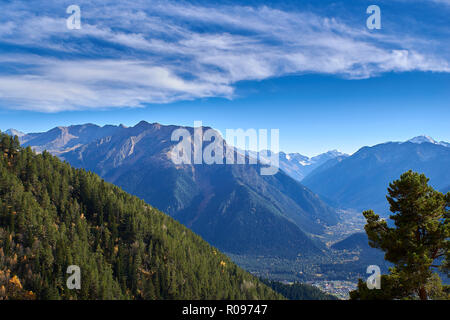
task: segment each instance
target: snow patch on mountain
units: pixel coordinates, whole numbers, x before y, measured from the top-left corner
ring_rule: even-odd
[[[450,143],[443,141],[438,142],[431,137],[426,135],[420,135],[406,141],[407,142],[409,142],[419,144],[426,143],[430,143],[438,145],[441,145],[446,147],[450,147]]]
[[[11,136],[18,136],[19,138],[26,135],[26,134],[22,132],[12,128],[11,128],[7,130],[6,129],[5,133]]]

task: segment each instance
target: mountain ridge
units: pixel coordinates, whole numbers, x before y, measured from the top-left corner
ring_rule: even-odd
[[[43,146],[38,146],[41,150],[46,146],[54,147],[53,153],[75,166],[96,172],[106,180],[145,200],[189,227],[211,243],[225,251],[235,253],[257,253],[273,255],[279,254],[293,256],[299,253],[321,255],[325,247],[318,247],[316,242],[309,238],[308,233],[322,233],[324,225],[337,223],[338,219],[336,212],[313,193],[281,171],[273,176],[260,176],[261,164],[229,165],[176,165],[170,160],[169,155],[176,142],[171,141],[171,133],[176,129],[183,128],[193,133],[193,127],[168,126],[142,121],[132,127],[125,128],[113,127],[110,132],[98,127],[94,128],[96,135],[90,134],[90,141],[82,145],[84,138],[78,134],[84,126],[73,126],[64,131],[78,138],[62,139],[57,134],[57,142],[41,135],[25,142],[25,146],[33,146],[33,142],[42,141]],[[220,137],[220,142],[225,148],[226,142]]]
[[[304,184],[325,199],[329,199],[338,206],[349,209],[364,210],[372,209],[388,215],[388,208],[385,197],[389,183],[399,177],[403,172],[411,170],[423,173],[430,178],[431,185],[439,190],[447,185],[450,180],[450,172],[445,169],[450,167],[450,148],[444,145],[426,142],[419,143],[407,142],[389,142],[376,145],[372,147],[363,147],[349,157],[328,167],[304,179]]]
[[[282,298],[253,276],[236,266],[229,258],[178,222],[139,199],[106,182],[91,172],[74,168],[46,152],[37,155],[29,148],[21,148],[17,140],[0,133],[0,299],[84,299],[139,299],[278,299]],[[82,272],[81,289],[71,290],[65,284],[68,276],[66,270],[69,265],[77,265]]]
[[[291,177],[296,180],[300,182],[313,171],[329,160],[339,157],[347,157],[348,155],[339,151],[335,149],[326,152],[312,157],[305,156],[299,153],[290,153],[280,152],[277,154],[279,158],[279,168],[289,175]],[[256,158],[260,159],[260,158],[264,159],[267,151],[263,151],[259,152],[249,152],[250,155]],[[267,153],[270,155],[270,151]]]

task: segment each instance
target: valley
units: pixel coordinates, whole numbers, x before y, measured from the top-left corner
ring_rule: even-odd
[[[267,279],[288,283],[298,282],[310,284],[343,299],[348,298],[348,292],[355,289],[357,278],[367,278],[366,269],[368,265],[379,265],[383,272],[387,272],[388,266],[381,251],[369,247],[364,231],[365,220],[360,211],[350,208],[356,202],[339,200],[331,191],[343,194],[353,191],[337,181],[345,181],[338,175],[342,168],[352,167],[353,182],[360,178],[362,183],[375,174],[374,167],[385,166],[387,161],[371,155],[372,150],[379,155],[379,149],[389,147],[389,152],[406,153],[413,165],[425,169],[432,177],[440,175],[440,184],[445,184],[447,178],[431,166],[435,158],[440,167],[449,162],[450,147],[442,143],[430,143],[417,139],[404,143],[389,143],[369,148],[365,147],[353,155],[347,155],[334,151],[311,159],[298,155],[280,153],[280,172],[273,176],[260,176],[260,163],[228,166],[193,164],[174,165],[167,156],[175,144],[168,139],[177,126],[163,126],[142,121],[133,127],[84,125],[56,128],[44,133],[23,134],[13,129],[8,133],[16,134],[24,146],[29,146],[38,152],[48,149],[55,155],[76,167],[87,169],[99,174],[106,180],[143,199],[165,212],[198,234],[206,241],[222,250],[238,265],[260,279]],[[384,171],[387,175],[381,178],[383,183],[405,168],[404,164],[399,168]],[[375,208],[386,207],[382,202],[376,203],[369,204]],[[412,160],[409,152],[418,152],[419,158]],[[372,184],[366,190],[360,187],[360,192],[371,192]],[[333,190],[329,189],[330,182],[336,186]],[[220,140],[221,145],[227,146],[225,140]],[[299,163],[292,163],[292,158]],[[365,168],[373,168],[366,172]]]

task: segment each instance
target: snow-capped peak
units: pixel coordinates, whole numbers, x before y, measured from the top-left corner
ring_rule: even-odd
[[[312,164],[311,163],[310,161],[305,161],[302,160],[298,161],[299,163],[300,164],[303,166],[307,166]]]
[[[420,144],[423,143],[430,143],[437,144],[437,143],[432,137],[424,135],[422,135],[413,138],[409,140],[408,141],[408,142]]]
[[[419,144],[426,143],[430,143],[447,147],[450,147],[450,143],[443,141],[437,142],[439,141],[434,140],[432,137],[424,135],[423,135],[412,138],[406,142],[409,142]]]
[[[6,129],[5,133],[12,136],[16,136],[21,137],[26,135],[26,134],[15,129],[11,128],[7,130]]]

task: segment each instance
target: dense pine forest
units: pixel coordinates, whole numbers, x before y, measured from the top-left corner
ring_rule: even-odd
[[[29,148],[21,148],[17,138],[0,133],[0,299],[275,299],[283,298],[251,275],[239,268],[226,256],[176,221],[137,198],[104,181],[95,174],[74,168],[46,152],[37,155]],[[81,289],[67,289],[66,282],[68,277],[67,270],[68,265],[78,265],[81,270]]]

